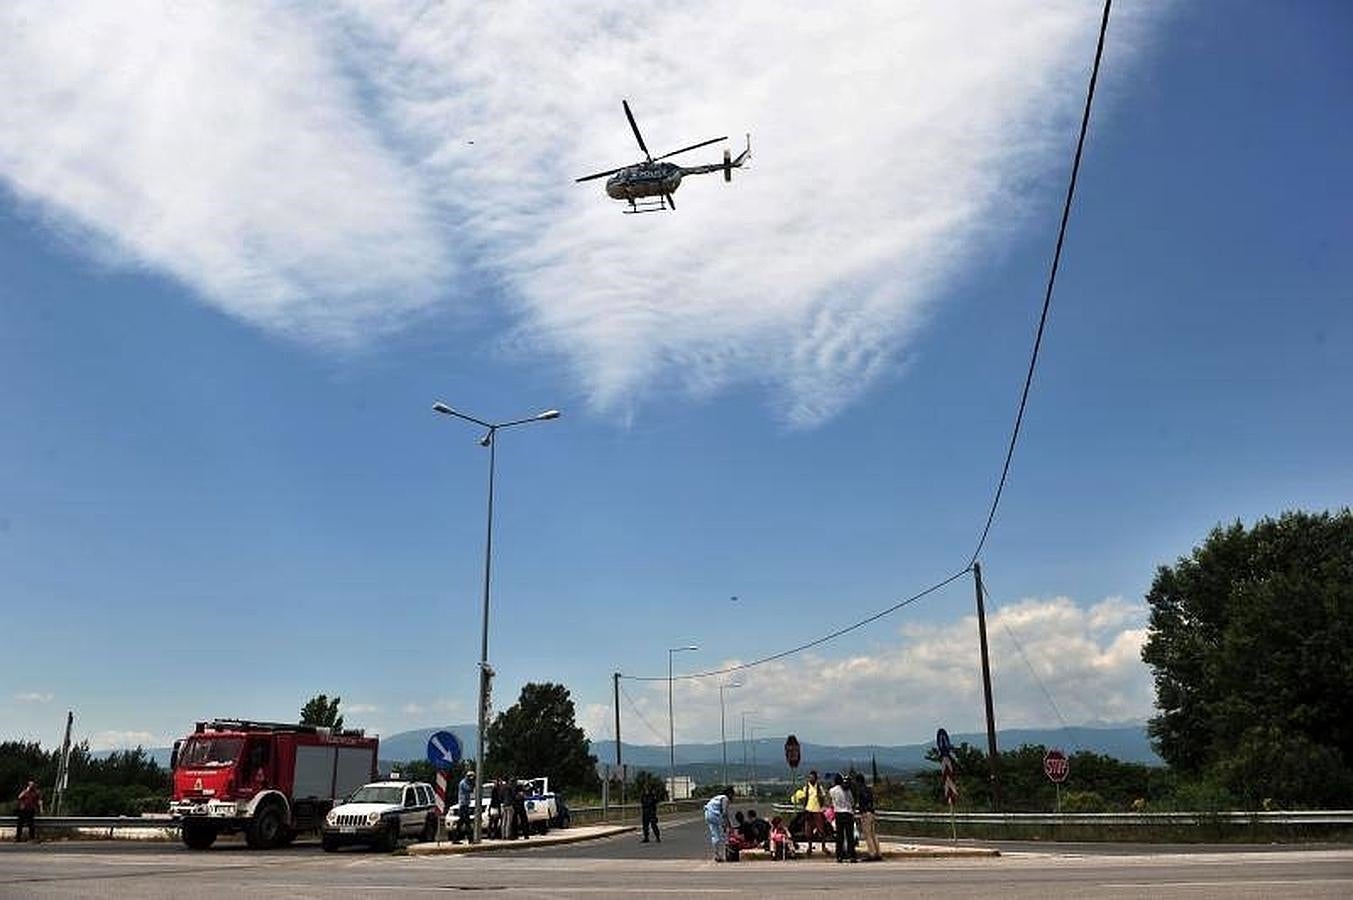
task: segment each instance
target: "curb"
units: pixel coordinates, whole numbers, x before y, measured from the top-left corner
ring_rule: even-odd
[[[556,838],[552,834],[531,839],[527,841],[505,841],[483,842],[479,844],[425,843],[412,844],[405,848],[407,854],[412,856],[455,855],[473,854],[545,846],[555,846],[594,840],[631,832],[637,830],[632,826],[608,826],[582,833],[563,833]]]
[[[998,849],[990,848],[955,848],[932,845],[883,845],[882,850],[883,862],[903,862],[913,859],[953,859],[976,858],[996,858],[1002,855]],[[774,861],[770,853],[763,850],[743,850],[741,860],[749,862],[765,862]],[[835,862],[834,852],[824,852],[821,856],[811,857],[801,856],[793,861],[797,863]]]

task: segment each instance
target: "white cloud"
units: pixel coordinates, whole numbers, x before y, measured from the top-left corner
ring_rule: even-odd
[[[418,703],[410,702],[400,706],[400,711],[407,716],[423,715],[427,711],[427,707]]]
[[[730,733],[740,733],[739,711],[754,710],[759,733],[788,730],[814,742],[903,744],[924,740],[940,725],[954,731],[980,731],[985,727],[975,615],[942,625],[904,625],[900,642],[841,659],[808,654],[736,673],[743,686],[728,696]],[[1146,608],[1114,597],[1084,608],[1065,597],[1021,600],[988,613],[988,627],[998,728],[1056,727],[1058,710],[1069,724],[1140,719],[1151,714],[1153,694],[1149,671],[1140,659]],[[718,683],[714,678],[675,684],[678,741],[719,739]],[[647,725],[622,700],[622,735],[635,743],[666,743],[666,682],[626,686]],[[588,708],[584,721],[591,736],[611,737],[614,729],[600,715],[610,707]],[[1043,692],[1045,687],[1057,705],[1055,710]]]
[[[88,737],[90,748],[95,751],[118,750],[130,749],[140,746],[147,748],[169,744],[169,740],[158,736],[148,731],[127,730],[123,731],[115,730],[95,732]]]
[[[170,274],[231,314],[267,328],[333,341],[354,342],[363,330],[390,326],[432,301],[436,283],[450,272],[446,252],[437,238],[436,214],[420,195],[417,174],[392,151],[361,106],[359,91],[327,44],[322,25],[280,5],[85,1],[64,4],[6,3],[0,19],[0,172],[21,200],[36,202],[57,227],[76,230],[79,244],[98,242],[108,258]]]
[[[288,5],[90,3],[15,3],[0,16],[0,176],[58,224],[103,240],[119,257],[180,278],[217,306],[254,324],[323,341],[347,342],[408,320],[437,300],[445,310],[501,294],[515,323],[501,345],[507,353],[544,354],[568,366],[596,408],[631,410],[655,389],[705,395],[739,382],[765,385],[791,423],[816,423],[904,362],[910,341],[947,282],[1018,223],[1041,176],[1063,172],[1099,16],[1080,0],[1006,0],[950,5],[918,1],[784,6],[774,3],[408,4],[386,0],[354,0],[324,13]],[[633,161],[637,152],[620,108],[628,96],[656,153],[714,135],[754,132],[754,162],[728,186],[718,176],[692,178],[674,215],[622,216],[596,183],[573,185],[575,176]],[[1116,13],[1107,79],[1120,74],[1145,12]],[[682,160],[715,160],[717,146]]]
[[[345,704],[342,708],[343,714],[362,715],[377,713],[381,712],[381,707],[373,704],[354,703],[352,704]]]
[[[23,703],[48,703],[54,699],[54,694],[49,692],[19,692],[12,695],[14,700]]]

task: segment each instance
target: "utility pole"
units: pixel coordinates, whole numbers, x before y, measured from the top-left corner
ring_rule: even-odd
[[[59,817],[62,813],[65,793],[69,779],[69,761],[72,725],[73,725],[73,711],[68,711],[67,720],[62,747],[59,755],[56,782],[54,786],[54,813]]]
[[[1001,804],[1000,787],[998,769],[998,754],[990,671],[984,600],[984,590],[981,575],[980,563],[974,562],[973,569],[979,630],[980,649],[986,719],[990,773],[989,777],[992,794],[993,810],[999,811]]]
[[[616,671],[613,675],[613,699],[615,723],[615,763],[617,772],[619,772],[621,780],[621,816],[623,821],[625,798],[625,774],[622,765],[621,734],[621,722],[619,700],[619,687],[620,673]]]

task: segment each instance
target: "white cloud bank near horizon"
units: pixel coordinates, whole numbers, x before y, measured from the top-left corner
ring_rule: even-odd
[[[0,176],[24,206],[103,260],[172,276],[228,315],[319,346],[361,344],[434,313],[506,314],[501,352],[549,358],[568,368],[596,410],[635,410],[656,390],[702,395],[750,383],[789,398],[775,406],[791,425],[819,423],[902,363],[923,317],[964,263],[1010,237],[1045,185],[1060,180],[1071,146],[1100,11],[1082,0],[812,4],[745,3],[431,4],[354,0],[332,8],[289,4],[75,3],[8,3],[0,21]],[[637,151],[619,104],[627,97],[655,154],[718,134],[753,133],[753,162],[727,186],[717,175],[689,179],[673,215],[622,216],[597,183],[574,185],[576,176],[634,161]],[[1105,79],[1121,79],[1149,9],[1116,12]],[[719,158],[713,146],[680,159],[694,163]],[[484,296],[501,297],[507,309],[483,309]]]
[[[827,744],[908,744],[928,740],[939,726],[958,733],[985,730],[976,619],[971,615],[938,625],[905,625],[895,633],[901,640],[882,640],[868,652],[839,657],[810,652],[725,676],[726,681],[741,681],[743,687],[725,691],[729,734],[740,738],[740,711],[754,709],[758,735],[794,732],[803,740]],[[1145,605],[1113,597],[1084,607],[1065,597],[1024,599],[988,612],[988,630],[997,728],[1057,728],[1060,714],[1070,726],[1146,719],[1153,713],[1154,693],[1149,670],[1139,657],[1148,619]],[[676,682],[674,693],[678,743],[720,740],[718,678]],[[622,698],[622,738],[636,744],[666,744],[667,686],[665,681],[625,684],[631,701]],[[614,739],[613,711],[609,704],[592,704],[579,711],[580,723],[594,740]],[[738,664],[741,660],[725,660],[719,666]]]

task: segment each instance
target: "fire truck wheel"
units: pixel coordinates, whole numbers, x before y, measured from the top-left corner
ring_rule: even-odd
[[[191,849],[198,850],[205,850],[213,844],[217,836],[217,831],[209,824],[189,821],[185,821],[182,826],[181,833],[184,844]]]
[[[247,846],[256,849],[270,849],[281,845],[286,828],[281,811],[277,803],[268,803],[259,810],[245,831]]]

